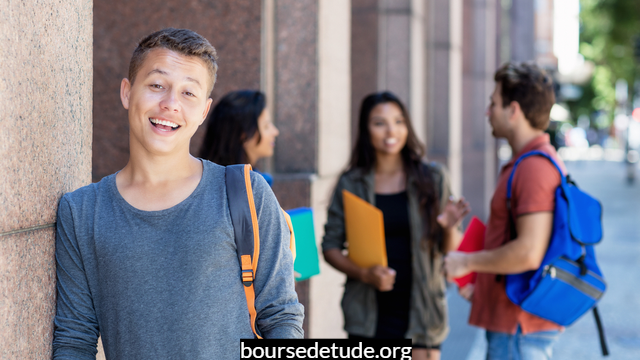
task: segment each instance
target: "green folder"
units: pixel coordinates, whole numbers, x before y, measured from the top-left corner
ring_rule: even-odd
[[[313,213],[311,208],[295,208],[287,211],[291,219],[295,236],[296,254],[296,258],[294,264],[295,280],[300,282],[320,273],[318,252],[315,235],[313,217]]]

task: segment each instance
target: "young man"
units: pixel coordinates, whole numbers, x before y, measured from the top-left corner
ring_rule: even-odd
[[[130,160],[121,171],[63,196],[58,211],[56,248],[58,292],[53,351],[53,359],[95,359],[97,339],[101,335],[107,359],[238,359],[240,355],[239,339],[254,337],[247,308],[226,194],[224,167],[189,155],[189,140],[205,119],[212,101],[209,96],[215,82],[217,67],[215,49],[200,35],[185,29],[163,29],[141,40],[131,59],[128,78],[121,82],[121,100],[128,113],[130,129]],[[302,338],[303,307],[298,303],[294,287],[292,254],[289,249],[290,233],[275,197],[262,177],[252,173],[251,178],[261,238],[260,259],[255,280],[256,327],[264,338]]]
[[[469,323],[485,329],[488,342],[488,360],[519,359],[535,360],[550,359],[552,355],[552,346],[562,328],[553,323],[525,312],[509,300],[505,291],[504,278],[495,274],[514,274],[538,269],[546,252],[552,230],[555,190],[561,180],[559,173],[550,161],[542,157],[529,157],[521,162],[514,177],[512,192],[512,214],[508,213],[506,198],[507,182],[517,158],[531,150],[539,150],[549,154],[565,169],[544,131],[548,127],[550,111],[555,99],[551,77],[535,65],[507,63],[497,71],[494,78],[496,84],[487,113],[495,138],[506,138],[514,154],[512,160],[501,169],[496,189],[491,202],[491,211],[485,236],[484,250],[476,253],[451,252],[445,259],[445,269],[450,279],[462,276],[470,272],[478,272],[475,288],[462,288],[460,293],[473,301]],[[513,216],[518,236],[510,240],[509,216]]]

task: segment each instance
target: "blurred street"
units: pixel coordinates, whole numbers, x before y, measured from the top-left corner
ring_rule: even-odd
[[[589,161],[567,162],[568,171],[580,187],[601,201],[604,208],[603,220],[604,228],[604,238],[602,243],[595,248],[599,262],[608,284],[608,289],[598,306],[605,329],[610,352],[609,359],[620,360],[640,360],[640,293],[636,290],[640,280],[640,184],[629,186],[626,181],[626,168],[623,162]],[[443,360],[484,360],[485,347],[484,332],[466,324],[470,306],[457,293],[452,286],[449,290],[449,298],[452,332],[443,347]],[[564,332],[554,350],[554,359],[578,359],[583,360],[602,359],[598,337],[593,315],[589,312]]]

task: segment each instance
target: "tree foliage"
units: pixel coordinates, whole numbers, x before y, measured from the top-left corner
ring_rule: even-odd
[[[618,79],[625,79],[630,84],[634,84],[634,77],[640,76],[640,72],[637,72],[637,62],[633,55],[634,51],[633,44],[635,38],[640,35],[640,0],[581,0],[580,21],[581,19],[580,51],[586,60],[593,61],[596,66],[592,80],[586,86],[583,98],[576,104],[584,112],[605,111],[611,119],[616,105],[615,92],[615,84]]]

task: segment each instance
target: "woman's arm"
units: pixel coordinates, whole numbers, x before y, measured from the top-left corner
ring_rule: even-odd
[[[462,240],[463,234],[457,228],[450,229],[443,229],[443,250],[445,254],[451,251],[454,251],[458,249]]]
[[[454,201],[452,197],[448,199],[443,211],[437,218],[438,222],[443,229],[443,250],[445,253],[457,250],[462,240],[462,234],[459,230],[459,226],[462,220],[470,211],[470,205],[464,198],[460,198],[458,201]]]

